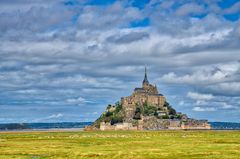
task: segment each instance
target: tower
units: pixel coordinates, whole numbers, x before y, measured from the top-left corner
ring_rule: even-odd
[[[147,70],[145,66],[145,72],[144,79],[142,83],[143,87],[147,85],[149,85],[149,83],[147,77]]]

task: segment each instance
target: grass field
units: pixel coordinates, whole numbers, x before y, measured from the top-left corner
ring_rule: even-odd
[[[101,158],[106,159],[123,158],[142,159],[146,158],[169,159],[236,159],[240,158],[240,131],[137,131],[97,132],[22,132],[0,133],[0,158],[6,159],[11,158],[27,158],[31,159],[46,158],[68,158],[72,159],[77,158]]]

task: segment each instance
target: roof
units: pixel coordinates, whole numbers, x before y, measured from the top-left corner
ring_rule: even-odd
[[[142,88],[135,88],[134,91],[141,90],[145,90]]]
[[[143,83],[149,84],[147,77],[147,71],[145,66],[145,73]]]
[[[162,96],[164,95],[160,94],[148,93],[148,95],[158,96]]]

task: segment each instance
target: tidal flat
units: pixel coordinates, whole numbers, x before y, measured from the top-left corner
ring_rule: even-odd
[[[240,131],[221,131],[217,130],[199,131],[182,131],[103,131],[94,131],[90,132],[78,131],[68,132],[70,131],[55,131],[51,132],[47,131],[42,132],[0,132],[0,158],[4,159],[8,159],[12,158],[21,159],[59,158],[82,159],[94,158],[105,159],[155,159],[153,158],[160,159],[236,159],[240,158]]]

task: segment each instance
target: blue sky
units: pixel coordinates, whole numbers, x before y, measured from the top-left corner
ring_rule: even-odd
[[[212,121],[225,121],[240,122],[240,12],[240,0],[145,0],[141,1],[127,0],[118,1],[112,0],[51,0],[47,2],[43,0],[0,0],[0,7],[0,123],[23,122],[50,122],[73,121],[93,121],[104,111],[107,104],[116,102],[123,96],[129,96],[135,87],[139,87],[143,79],[145,64],[148,69],[150,82],[157,85],[161,93],[165,95],[167,99],[176,110],[187,114],[191,117],[199,119],[208,119]]]

